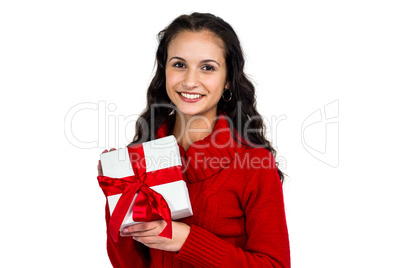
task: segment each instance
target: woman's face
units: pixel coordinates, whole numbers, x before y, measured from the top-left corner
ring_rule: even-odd
[[[195,32],[185,31],[177,35],[170,43],[168,47],[168,55],[166,65],[166,87],[167,93],[170,99],[183,114],[188,116],[197,115],[212,118],[216,116],[217,112],[217,105],[222,95],[224,88],[230,86],[226,81],[226,66],[221,39],[217,37],[208,31]]]

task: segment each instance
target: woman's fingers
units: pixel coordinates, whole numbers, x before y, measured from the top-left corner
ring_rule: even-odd
[[[126,230],[126,232],[137,232],[151,230],[157,228],[161,226],[165,226],[166,224],[164,220],[156,220],[158,221],[145,222],[137,224],[132,225],[125,228],[124,229],[123,231]]]
[[[166,222],[164,220],[160,220],[158,221],[146,222],[129,226],[123,229],[121,233],[122,236],[158,236],[166,226]]]
[[[101,167],[101,162],[99,159],[98,166],[98,176],[103,176],[102,165]]]
[[[142,237],[154,237],[159,235],[160,231],[155,228],[155,229],[144,231],[135,232],[127,233],[122,232],[121,235],[121,236],[125,236]]]
[[[185,242],[190,232],[191,227],[185,223],[172,221],[172,229],[173,233],[172,235],[172,239],[167,238],[158,236],[161,230],[157,227],[157,228],[149,231],[139,232],[132,233],[131,235],[133,239],[151,248],[153,248],[168,251],[179,251]],[[166,226],[164,221],[159,221],[158,220],[157,226]],[[156,231],[158,230],[154,235],[148,235]],[[164,225],[160,225],[164,222]]]

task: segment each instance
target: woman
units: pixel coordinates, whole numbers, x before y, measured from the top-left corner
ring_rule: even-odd
[[[167,224],[163,220],[144,223],[126,227],[120,234],[119,242],[114,243],[108,234],[108,254],[114,267],[290,267],[290,254],[281,183],[283,175],[276,167],[274,157],[275,151],[264,137],[264,125],[261,117],[256,110],[255,90],[243,71],[244,59],[239,40],[232,27],[220,18],[210,14],[193,13],[176,18],[170,25],[159,34],[159,44],[156,56],[157,71],[147,91],[147,106],[137,122],[133,144],[171,135],[175,136],[179,145],[194,215],[173,223],[173,238],[169,239],[158,236]]]

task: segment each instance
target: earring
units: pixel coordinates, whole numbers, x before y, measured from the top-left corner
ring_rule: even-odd
[[[232,98],[232,91],[230,89],[226,88],[225,88],[222,94],[222,98],[225,102],[229,102]],[[229,95],[228,97],[225,97],[226,94],[226,96]]]

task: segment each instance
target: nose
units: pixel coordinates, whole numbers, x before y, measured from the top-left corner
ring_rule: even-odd
[[[197,70],[192,69],[188,69],[186,72],[183,82],[183,87],[186,89],[191,89],[196,88],[199,84],[199,78]]]

